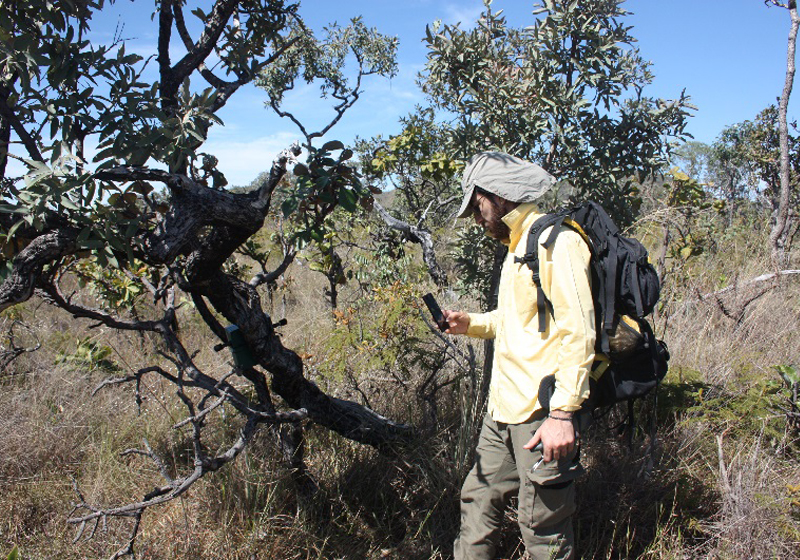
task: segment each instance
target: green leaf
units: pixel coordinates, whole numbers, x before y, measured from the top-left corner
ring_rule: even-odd
[[[126,239],[129,239],[135,235],[138,231],[140,229],[141,223],[140,219],[134,219],[129,222],[124,235]]]
[[[108,247],[104,252],[105,257],[108,264],[114,268],[120,269],[119,263],[117,259],[113,253]]]
[[[80,208],[66,196],[62,196],[60,200],[61,205],[70,210],[76,211],[80,211]]]
[[[281,205],[281,211],[284,218],[288,218],[296,209],[297,205],[296,201],[290,198],[286,198]]]
[[[22,219],[13,224],[7,233],[7,239],[12,239],[17,230],[24,224],[26,223],[26,220]]]
[[[339,203],[341,207],[349,212],[355,212],[357,207],[358,199],[354,192],[342,186],[339,191]]]
[[[321,150],[328,151],[328,152],[336,150],[340,150],[344,148],[344,144],[338,140],[333,140],[328,142],[327,142],[322,146]]]
[[[795,384],[800,384],[800,372],[795,368],[791,366],[785,365],[780,365],[772,367],[777,371],[787,384],[790,387]]]
[[[80,246],[84,246],[88,239],[92,231],[90,227],[84,227],[78,235],[76,239],[76,243]]]

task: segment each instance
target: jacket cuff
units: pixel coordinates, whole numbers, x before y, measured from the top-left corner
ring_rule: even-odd
[[[495,334],[494,331],[494,324],[491,315],[487,313],[469,313],[470,323],[466,334],[471,337],[486,339],[493,338]]]
[[[567,412],[573,412],[580,409],[581,405],[585,399],[585,397],[573,395],[566,391],[557,387],[550,401],[550,410],[559,410]]]

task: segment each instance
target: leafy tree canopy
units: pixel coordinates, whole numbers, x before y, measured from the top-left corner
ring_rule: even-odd
[[[501,12],[492,11],[490,1],[474,29],[464,30],[458,26],[434,24],[427,30],[428,62],[421,84],[435,106],[452,116],[452,142],[455,155],[463,159],[480,150],[499,149],[538,163],[560,178],[571,182],[578,197],[603,201],[622,223],[631,221],[639,205],[634,180],[663,167],[673,142],[687,136],[683,129],[692,108],[685,93],[673,102],[646,96],[645,89],[652,79],[649,64],[639,56],[630,27],[624,23],[623,0],[604,0],[588,3],[560,0],[547,0],[536,8],[534,25],[521,29],[509,28]]]

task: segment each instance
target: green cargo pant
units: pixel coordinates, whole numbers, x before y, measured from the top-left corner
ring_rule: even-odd
[[[504,511],[513,495],[518,494],[518,521],[527,553],[535,560],[574,559],[574,540],[572,516],[575,510],[575,496],[574,479],[583,472],[578,459],[577,445],[573,456],[542,464],[531,470],[541,457],[541,452],[522,449],[546,417],[542,411],[523,424],[513,425],[497,423],[487,414],[485,418],[476,452],[475,464],[466,479],[461,491],[461,528],[454,546],[455,560],[493,560]]]

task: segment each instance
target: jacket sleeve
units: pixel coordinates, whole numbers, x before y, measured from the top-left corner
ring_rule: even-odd
[[[495,337],[496,333],[497,310],[485,313],[469,313],[470,323],[466,334],[471,337],[485,339],[491,339]]]
[[[591,290],[590,253],[588,247],[578,233],[568,230],[560,232],[553,246],[546,250],[540,246],[540,262],[546,264],[541,286],[553,307],[551,327],[557,329],[559,344],[555,391],[550,403],[551,410],[575,411],[589,395],[589,372],[594,359],[595,331],[595,317]]]

